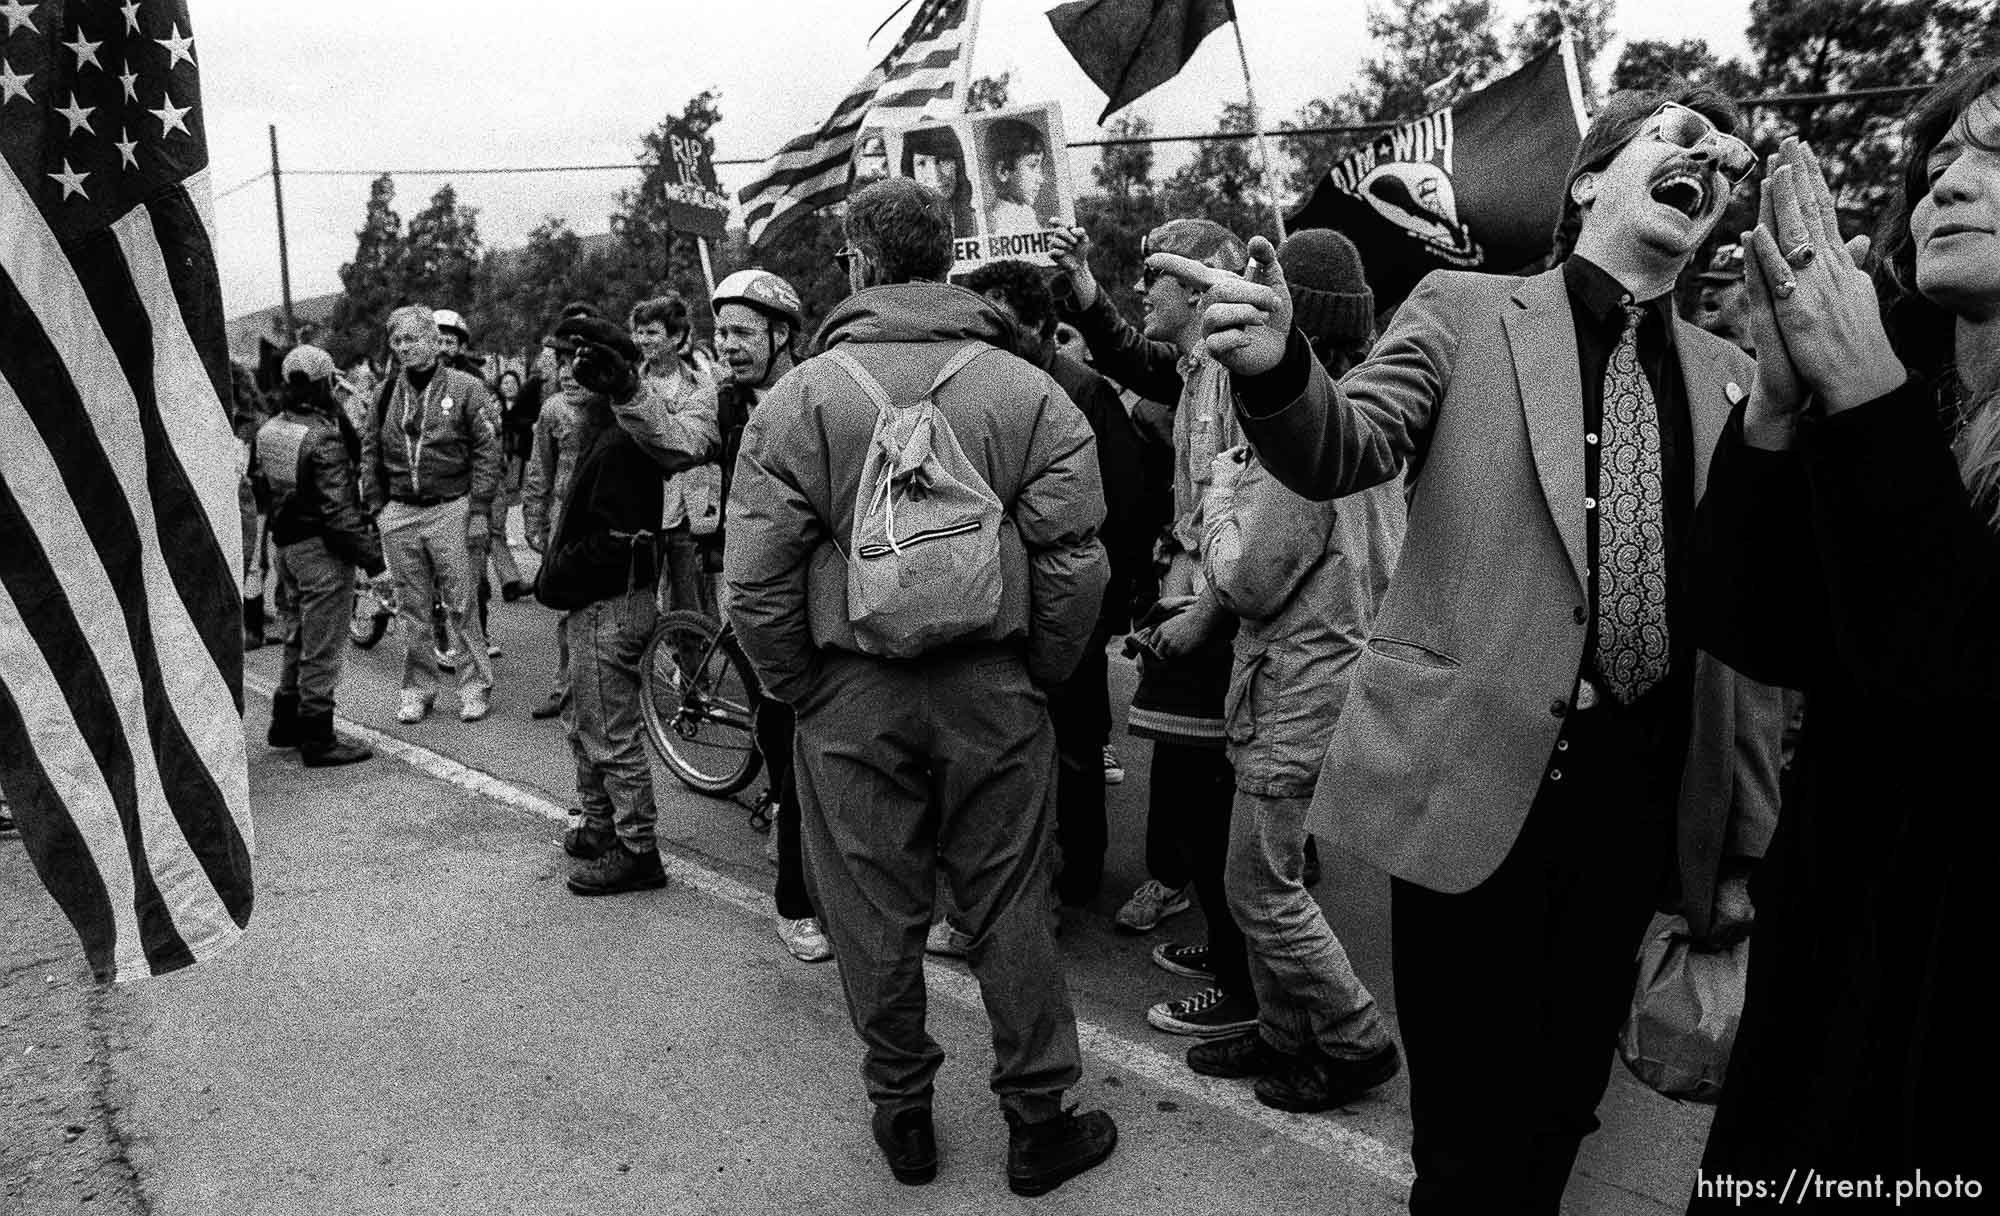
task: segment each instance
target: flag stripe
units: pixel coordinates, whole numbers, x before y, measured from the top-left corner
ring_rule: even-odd
[[[154,728],[162,767],[169,771],[168,788],[182,790],[187,797],[174,807],[185,823],[190,812],[211,819],[233,818],[239,826],[247,822],[247,760],[239,764],[243,751],[239,694],[221,675],[227,663],[240,664],[241,645],[234,569],[224,561],[213,527],[205,521],[224,508],[233,544],[240,546],[240,524],[233,493],[225,508],[203,504],[180,465],[173,442],[189,452],[216,451],[217,435],[199,432],[203,414],[218,421],[219,405],[174,411],[187,435],[169,436],[158,402],[191,392],[198,403],[210,387],[191,349],[179,360],[172,354],[177,334],[182,348],[188,343],[176,317],[158,318],[152,309],[177,312],[143,208],[127,215],[111,230],[152,260],[131,265],[120,243],[104,235],[71,250],[70,259],[137,406],[136,417],[144,444],[146,487],[161,553],[174,553],[176,561],[165,568],[181,610],[204,649],[207,663],[168,664],[161,681],[168,698],[157,715],[170,729]],[[243,773],[242,787],[228,797],[192,747],[186,746],[174,710],[184,713],[198,728],[207,723],[221,773]],[[226,842],[214,841],[198,852],[219,890],[229,896],[228,868],[240,862]],[[223,424],[222,439],[233,451],[233,438]],[[209,470],[210,487],[228,487]],[[168,352],[168,363],[158,372],[160,350]],[[183,740],[183,746],[167,747],[167,738]],[[195,621],[209,624],[205,637]]]
[[[207,762],[228,773],[246,772],[240,728],[228,748],[205,758],[194,752],[174,715],[177,709],[213,723],[219,710],[228,717],[236,695],[223,680],[174,585],[159,540],[147,469],[144,415],[71,264],[12,172],[0,172],[0,209],[20,216],[0,233],[0,279],[32,306],[33,325],[10,326],[8,350],[0,355],[0,368],[39,342],[33,378],[11,380],[38,386],[30,408],[40,425],[58,395],[69,407],[49,423],[82,429],[89,439],[78,448],[109,462],[113,477],[99,479],[102,493],[124,492],[116,546],[97,549],[108,570],[140,570],[137,590],[121,579],[120,591],[134,595],[115,652],[137,666],[145,683],[142,703],[158,728],[152,744],[168,756],[176,779],[211,774],[192,786],[164,787],[151,747],[135,746],[147,860],[172,901],[171,911],[196,959],[232,939],[249,910],[248,847],[233,807],[214,807],[221,794]],[[203,855],[197,860],[178,820],[207,813],[221,823],[197,834]],[[101,237],[91,252],[118,255],[116,243]],[[127,714],[127,735],[143,739],[149,734]],[[162,672],[171,673],[173,696],[168,698],[160,683]],[[207,878],[225,873],[221,893]],[[246,776],[242,814],[248,816]]]
[[[207,306],[194,289],[183,289],[181,271],[213,264],[184,250],[190,225],[206,259],[206,238],[184,196],[163,231],[149,208],[137,209],[112,226],[152,333],[151,384],[127,370],[139,398],[146,413],[149,466],[163,550],[178,556],[171,570],[184,603],[230,693],[233,716],[241,718],[241,636],[235,610],[239,597],[237,578],[244,559],[234,456],[237,447],[228,415],[187,323],[183,299],[198,310]],[[175,402],[174,410],[159,410],[158,402]],[[203,467],[183,468],[183,461],[200,461]],[[108,335],[121,332],[116,326],[105,325]],[[177,247],[170,255],[161,238]],[[201,511],[182,509],[192,500]],[[193,275],[212,284],[214,275]]]
[[[932,106],[955,101],[967,19],[966,0],[925,0],[890,54],[867,73],[820,125],[789,142],[766,164],[765,173],[737,194],[744,210],[748,236],[754,247],[776,234],[778,222],[795,209],[828,206],[845,198],[849,188],[849,161],[858,133],[865,125],[906,125],[924,117]]]
[[[78,822],[104,829],[117,822],[114,815],[92,816],[80,821],[71,818],[68,806],[112,806],[111,797],[93,763],[64,763],[65,757],[85,754],[82,738],[67,710],[53,712],[63,699],[0,578],[0,772],[30,860],[82,940],[92,973],[101,980],[147,973],[138,933],[128,861],[116,832],[100,832],[98,840],[87,839]],[[22,716],[15,688],[37,708],[32,719]],[[100,850],[117,855],[102,868],[96,859]],[[54,763],[53,771],[43,766],[44,755]]]
[[[4,585],[8,628],[27,634],[27,643],[0,652],[0,677],[36,710],[36,753],[43,763],[54,762],[73,787],[67,803],[96,863],[95,885],[116,890],[132,915],[126,929],[132,934],[110,943],[119,973],[126,974],[134,951],[143,964],[180,957],[186,951],[146,862],[140,800],[150,794],[141,760],[128,745],[132,725],[139,720],[142,695],[127,679],[114,689],[100,655],[119,657],[114,645],[126,632],[119,600],[98,563],[73,557],[95,553],[95,543],[75,508],[71,492],[54,476],[58,466],[12,385],[18,367],[0,368],[0,426],[11,440],[0,448],[0,534],[22,540],[0,547],[0,585]],[[14,336],[18,295],[0,279],[0,314]],[[93,504],[109,516],[122,510],[114,495]],[[50,722],[59,705],[67,708],[68,730]],[[72,558],[57,565],[49,560],[45,544]],[[80,721],[95,724],[87,734],[74,728]],[[12,364],[12,342],[0,357]]]

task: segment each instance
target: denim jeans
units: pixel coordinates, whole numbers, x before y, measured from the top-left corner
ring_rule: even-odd
[[[286,623],[279,692],[297,694],[301,715],[331,714],[348,642],[348,624],[354,604],[354,568],[331,553],[323,540],[317,537],[279,548],[277,558],[278,585],[295,610]]]
[[[657,811],[640,705],[643,684],[638,662],[657,622],[653,586],[646,585],[614,598],[595,602],[569,613],[562,624],[568,641],[570,699],[562,714],[576,764],[576,781],[584,826],[595,831],[613,831],[626,846],[639,853],[656,848]]]
[[[385,559],[396,580],[399,620],[406,648],[402,688],[434,693],[438,680],[431,616],[433,599],[443,604],[453,637],[463,652],[456,671],[461,689],[474,686],[493,687],[493,671],[485,635],[475,608],[478,577],[468,545],[469,499],[464,496],[426,508],[394,501],[386,505],[378,518]]]
[[[1306,817],[1311,797],[1273,797],[1236,792],[1226,861],[1226,886],[1230,910],[1246,941],[1250,977],[1259,1005],[1260,1031],[1272,1048],[1294,1053],[1313,1048],[1335,1059],[1371,1056],[1392,1042],[1375,1000],[1355,973],[1346,953],[1302,879]]]

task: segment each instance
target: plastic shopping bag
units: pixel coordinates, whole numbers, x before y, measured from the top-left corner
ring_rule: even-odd
[[[1749,951],[1748,939],[1724,951],[1696,949],[1683,916],[1656,916],[1643,948],[1630,1014],[1620,1036],[1619,1053],[1630,1071],[1649,1087],[1672,1098],[1712,1104],[1719,1098],[1742,1012]]]

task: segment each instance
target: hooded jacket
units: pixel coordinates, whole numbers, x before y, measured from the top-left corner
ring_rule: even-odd
[[[877,408],[847,374],[829,360],[814,357],[794,368],[772,388],[748,420],[733,475],[725,563],[731,622],[767,691],[793,705],[813,691],[819,650],[833,648],[859,653],[848,618],[846,558],[860,476],[877,418]],[[935,400],[968,458],[1002,502],[1002,598],[995,624],[967,640],[1023,643],[1030,676],[1044,685],[1063,679],[1077,666],[1094,627],[1109,571],[1096,533],[1106,514],[1092,432],[1083,415],[1048,374],[1011,354],[983,357],[945,385]],[[839,345],[879,380],[894,401],[915,403],[963,342],[978,341],[1009,351],[1012,329],[987,300],[958,286],[918,282],[869,288],[850,297],[830,315],[816,343],[820,353]]]
[[[1370,621],[1393,573],[1407,522],[1400,478],[1330,502],[1307,501],[1281,485],[1246,446],[1216,457],[1205,506],[1204,565],[1220,603],[1240,620],[1224,713],[1226,745],[1239,791],[1267,797],[1312,796],[1353,666],[1367,642]]]

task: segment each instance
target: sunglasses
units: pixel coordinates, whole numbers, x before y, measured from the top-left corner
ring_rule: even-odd
[[[854,260],[859,254],[859,250],[851,246],[844,246],[834,252],[833,257],[843,274],[850,274]]]
[[[1692,109],[1674,102],[1665,102],[1649,117],[1640,132],[1640,138],[1649,138],[1691,151],[1709,151],[1714,157],[1717,170],[1732,187],[1740,183],[1755,167],[1756,155],[1743,140],[1718,130],[1707,117]]]

